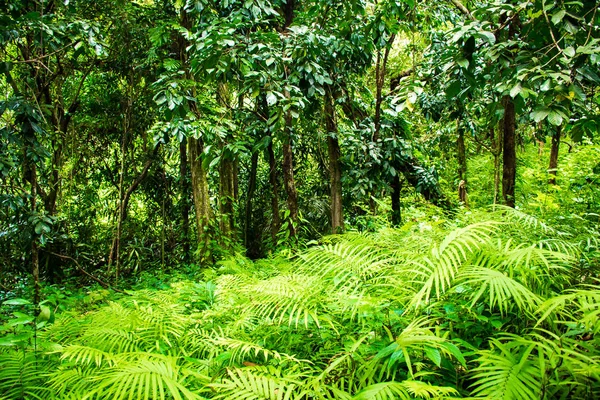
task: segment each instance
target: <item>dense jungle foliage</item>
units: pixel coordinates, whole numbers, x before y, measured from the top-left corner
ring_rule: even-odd
[[[0,399],[241,399],[245,400],[490,399],[600,399],[600,35],[600,6],[596,0],[442,0],[346,0],[0,0]]]

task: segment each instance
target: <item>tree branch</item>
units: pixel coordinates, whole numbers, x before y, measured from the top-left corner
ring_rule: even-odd
[[[89,273],[77,262],[77,260],[69,256],[63,255],[57,253],[51,252],[47,252],[47,253],[63,259],[69,260],[73,262],[79,271],[83,273],[90,278],[102,286],[112,290],[116,292],[124,294],[129,295],[128,293],[119,289],[113,287],[109,284],[103,281]]]
[[[475,19],[468,9],[458,0],[450,0],[452,4],[454,4],[460,12],[466,16],[469,19],[473,21],[475,21]]]

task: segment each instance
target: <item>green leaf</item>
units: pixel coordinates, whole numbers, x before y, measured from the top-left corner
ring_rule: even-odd
[[[459,348],[453,343],[451,342],[445,342],[441,345],[459,361],[462,366],[466,368],[466,360],[463,355]]]
[[[488,42],[488,44],[492,45],[496,42],[496,38],[494,34],[492,32],[486,31],[481,31],[477,33],[477,36],[483,39]]]
[[[277,98],[273,92],[269,91],[266,96],[267,104],[270,106],[276,103],[277,102]]]
[[[564,10],[560,10],[552,16],[552,22],[555,26],[556,25],[561,22],[565,15],[566,15],[566,11]]]
[[[551,88],[551,82],[553,82],[549,79],[547,79],[540,87],[540,91],[549,91]]]
[[[510,93],[509,93],[512,98],[514,98],[521,93],[522,89],[522,87],[520,83],[517,83],[510,91]]]
[[[446,90],[446,98],[450,100],[454,98],[461,92],[462,86],[461,82],[457,80],[456,80],[449,85]]]
[[[546,118],[551,111],[549,108],[545,107],[540,107],[542,108],[537,108],[533,111],[530,114],[530,118],[531,118],[537,123],[538,123]]]
[[[2,303],[4,305],[31,305],[32,303],[26,299],[16,298],[14,299],[7,300]]]
[[[569,57],[573,57],[575,54],[575,49],[571,46],[568,47],[563,50],[563,52]]]
[[[41,221],[37,223],[35,227],[35,233],[39,235],[45,233],[49,233],[51,229],[49,228],[51,227]]]
[[[577,71],[579,74],[592,82],[596,84],[600,84],[600,78],[596,72],[595,72],[587,66],[580,67]]]
[[[548,121],[553,125],[558,126],[562,124],[563,118],[559,113],[555,111],[551,111],[548,115]]]
[[[441,363],[441,354],[439,350],[434,348],[429,347],[425,347],[425,353],[427,357],[439,367],[440,367]]]
[[[462,58],[458,60],[457,59],[457,64],[465,69],[469,67],[469,62],[466,58]]]

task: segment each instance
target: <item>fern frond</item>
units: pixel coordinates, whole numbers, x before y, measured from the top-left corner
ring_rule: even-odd
[[[440,337],[435,335],[429,326],[433,323],[429,318],[425,317],[415,319],[397,336],[393,342],[378,353],[372,361],[377,363],[383,360],[388,373],[394,368],[397,363],[401,362],[405,363],[410,375],[414,377],[414,371],[412,358],[415,352],[420,353],[424,353],[437,364],[439,365],[441,361],[441,356],[440,352],[448,353],[448,349],[444,346],[445,340]],[[369,374],[363,373],[366,378],[370,378]],[[367,367],[372,371],[375,370],[371,367]]]
[[[119,353],[141,351],[147,347],[143,341],[136,334],[136,332],[123,329],[101,328],[96,328],[90,329],[82,336],[81,341],[84,342],[93,343],[96,348],[103,351],[111,353]]]
[[[278,324],[285,324],[298,327],[302,323],[306,328],[313,323],[317,326],[321,327],[321,321],[329,321],[324,312],[323,281],[317,277],[296,274],[294,275],[278,276],[261,282],[248,288],[248,296],[252,301],[252,307],[258,316],[272,320]]]
[[[262,359],[263,363],[271,359],[292,361],[297,363],[301,361],[287,354],[271,350],[252,342],[221,336],[209,339],[214,345],[224,348],[231,352],[231,362],[233,363],[240,364],[249,357]]]
[[[521,226],[535,230],[539,230],[545,233],[557,234],[557,231],[546,223],[535,217],[514,208],[503,205],[493,205],[492,207],[500,217],[498,218],[521,224]]]
[[[163,357],[159,359],[142,358],[130,363],[120,363],[114,368],[101,369],[94,378],[95,384],[91,391],[86,394],[82,399],[103,399],[110,398],[115,400],[128,399],[173,399],[177,400],[192,399],[203,399],[197,390],[191,389],[195,386],[188,382],[192,372],[178,365],[176,357]]]
[[[113,353],[103,351],[99,349],[92,347],[80,345],[68,345],[62,351],[61,360],[65,360],[82,365],[88,365],[93,364],[97,367],[101,367],[105,365],[110,366],[115,366],[116,361]]]
[[[464,261],[477,249],[483,244],[488,241],[499,224],[493,221],[471,224],[466,227],[451,231],[441,243],[432,247],[429,256],[423,258],[422,262],[414,261],[415,268],[408,270],[415,278],[416,283],[421,285],[421,288],[413,298],[411,302],[411,306],[417,306],[423,302],[428,302],[432,296],[439,298],[451,285]]]
[[[553,297],[547,300],[539,306],[537,313],[541,314],[538,321],[537,326],[551,317],[554,319],[550,322],[566,324],[574,322],[596,333],[600,332],[600,285],[591,285],[580,288],[567,290],[565,294]]]
[[[442,399],[459,394],[455,388],[435,386],[421,381],[408,380],[401,382],[386,382],[374,384],[364,388],[353,397],[352,400],[394,400],[431,399]]]
[[[269,369],[257,367],[249,368],[236,368],[227,370],[228,377],[222,380],[222,382],[209,384],[209,386],[218,392],[214,399],[231,400],[236,400],[240,399],[249,400],[284,400],[301,399],[305,398],[305,392],[301,386],[301,382],[296,380],[279,376]]]
[[[45,382],[47,373],[51,368],[50,364],[34,353],[24,353],[21,351],[10,350],[5,353],[0,353],[0,393],[10,399],[28,399],[26,398],[40,399],[44,397],[49,391]],[[37,357],[41,358],[38,361]]]
[[[511,304],[515,304],[521,311],[531,311],[541,303],[540,298],[519,282],[511,278],[502,272],[488,268],[476,267],[471,267],[465,271],[462,276],[466,280],[462,283],[476,288],[471,297],[471,307],[473,307],[482,297],[487,291],[487,303],[490,309],[497,307],[501,313],[506,314],[510,308]]]
[[[345,293],[356,294],[361,290],[363,285],[390,269],[390,266],[394,264],[394,259],[389,252],[376,247],[367,241],[339,241],[334,244],[315,247],[308,250],[300,256],[303,261],[300,265],[300,272],[311,275],[317,275],[332,282],[335,288],[343,288]]]
[[[475,381],[471,386],[475,388],[472,395],[495,399],[512,400],[531,400],[540,399],[542,375],[538,365],[529,358],[535,347],[534,345],[523,346],[513,342],[503,343],[495,339],[491,339],[491,349],[479,352],[480,356],[477,360],[479,366],[473,370],[473,377]]]

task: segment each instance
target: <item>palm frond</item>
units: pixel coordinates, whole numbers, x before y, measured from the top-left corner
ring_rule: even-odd
[[[227,370],[228,377],[223,379],[222,382],[207,385],[217,391],[217,395],[213,398],[225,400],[236,400],[240,399],[249,400],[285,400],[300,399],[304,398],[305,394],[300,381],[289,378],[285,378],[272,369],[257,367],[252,367],[248,368],[235,368]]]
[[[487,303],[491,310],[497,307],[501,313],[506,314],[513,303],[522,311],[532,311],[541,303],[541,299],[522,284],[501,271],[488,268],[478,267],[470,267],[461,276],[465,279],[462,284],[475,288],[471,300],[471,308],[487,293]]]
[[[424,382],[411,380],[400,382],[385,382],[374,384],[364,388],[353,397],[352,400],[394,400],[431,399],[443,399],[453,395],[457,395],[458,393],[455,388],[435,386]]]
[[[328,317],[324,312],[323,281],[313,276],[294,274],[274,277],[247,288],[247,295],[252,301],[251,306],[259,317],[268,319],[278,324],[284,324],[297,327],[302,324],[306,327],[314,323],[317,327],[321,327],[321,321],[328,321]]]
[[[524,346],[514,342],[503,343],[495,339],[491,339],[491,350],[479,351],[478,366],[473,371],[473,377],[475,381],[472,385],[474,389],[472,395],[501,400],[532,400],[540,398],[541,390],[541,372],[537,363],[529,358],[536,345],[531,344]]]
[[[439,298],[451,285],[464,261],[477,249],[483,244],[488,241],[499,224],[493,221],[473,224],[466,227],[451,231],[439,245],[434,245],[430,251],[430,255],[414,263],[415,267],[408,271],[414,276],[415,282],[422,287],[412,299],[411,304],[416,307],[423,302],[428,302],[432,296]]]
[[[200,399],[204,398],[199,394],[200,383],[190,384],[190,376],[199,377],[189,370],[179,365],[177,358],[164,356],[160,358],[152,357],[135,359],[135,362],[120,362],[116,367],[103,369],[93,378],[95,385],[82,399],[101,399],[110,398],[115,400],[126,399],[173,399],[177,400],[190,399]],[[198,390],[193,390],[194,386],[198,386]]]
[[[448,349],[444,346],[445,340],[440,337],[435,335],[430,327],[433,322],[430,318],[422,317],[413,320],[409,325],[404,328],[400,335],[396,337],[394,341],[378,353],[373,360],[374,363],[380,363],[383,359],[385,368],[388,372],[388,376],[398,363],[404,363],[410,375],[414,377],[413,358],[416,353],[421,354],[425,354],[430,360],[439,365],[441,361],[441,352],[449,354]],[[366,378],[370,378],[369,374],[363,373]],[[369,367],[370,371],[374,371],[373,367]]]
[[[520,224],[522,226],[535,230],[539,230],[545,233],[557,234],[557,231],[546,223],[531,215],[511,207],[503,205],[493,205],[492,207],[499,216],[500,219],[506,220]]]
[[[249,358],[266,362],[271,359],[292,361],[297,363],[301,361],[294,357],[285,353],[280,353],[276,351],[268,349],[258,344],[252,342],[221,336],[217,336],[208,340],[215,345],[225,349],[231,353],[231,362],[235,364],[240,364]]]
[[[65,347],[62,351],[61,360],[65,360],[82,365],[88,365],[93,364],[97,367],[108,366],[114,366],[116,362],[116,359],[113,353],[103,351],[94,347],[73,344]]]
[[[21,351],[13,351],[12,349],[7,352],[0,352],[0,393],[10,399],[42,399],[49,391],[45,383],[46,379],[46,372],[50,368],[47,362],[43,358],[38,359],[35,353],[24,353]]]

